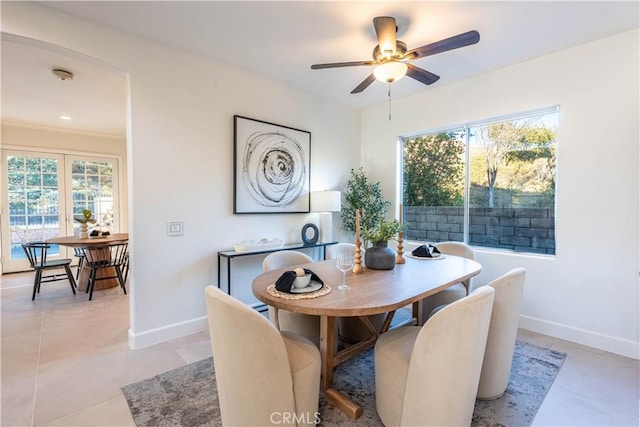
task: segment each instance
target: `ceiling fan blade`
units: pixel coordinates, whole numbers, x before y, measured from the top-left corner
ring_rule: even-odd
[[[373,22],[377,37],[380,50],[383,53],[390,51],[390,55],[395,53],[396,49],[396,36],[397,28],[395,18],[383,16],[381,17],[374,17]]]
[[[374,74],[372,73],[362,82],[355,88],[351,91],[351,94],[359,93],[366,89],[372,82],[376,80]]]
[[[408,52],[406,56],[411,59],[419,58],[432,55],[451,50],[478,43],[480,36],[478,32],[474,30],[460,34],[414,49]]]
[[[439,80],[440,76],[434,74],[428,71],[408,63],[407,64],[408,67],[407,72],[407,76],[408,76],[426,85],[429,85]]]
[[[312,65],[310,69],[317,69],[336,68],[340,67],[359,66],[367,66],[376,65],[376,63],[372,61],[356,61],[352,62],[344,62],[334,63],[316,64]]]

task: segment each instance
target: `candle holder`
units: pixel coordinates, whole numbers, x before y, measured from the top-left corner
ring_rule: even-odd
[[[355,243],[355,249],[354,266],[352,272],[354,274],[360,274],[364,272],[364,268],[362,266],[361,245],[363,243],[358,239]]]
[[[403,254],[403,233],[401,230],[398,234],[397,245],[397,252],[395,260],[396,265],[397,264],[404,264],[405,260]]]

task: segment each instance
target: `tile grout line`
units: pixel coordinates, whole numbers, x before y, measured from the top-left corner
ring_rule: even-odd
[[[168,342],[171,347],[183,361],[185,366],[186,365],[189,364],[189,363],[181,353],[175,345],[174,346],[173,340],[169,340]]]
[[[34,384],[32,415],[31,422],[31,426],[34,426],[35,422],[35,416],[37,397],[37,388],[39,376],[42,344],[43,339],[44,327],[45,312],[47,305],[46,303],[43,303],[42,318],[41,317],[40,335],[38,345],[38,354],[36,364],[36,372]]]

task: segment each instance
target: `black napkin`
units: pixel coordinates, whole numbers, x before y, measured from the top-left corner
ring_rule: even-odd
[[[295,271],[285,271],[277,280],[275,284],[276,289],[281,292],[290,293],[294,282],[297,276]],[[304,269],[305,274],[311,274],[311,280],[319,283],[323,285],[323,281],[312,271],[308,269]]]
[[[439,250],[433,245],[429,244],[430,245],[422,245],[418,247],[412,251],[412,255],[417,257],[428,258],[432,258],[437,257],[441,254]]]

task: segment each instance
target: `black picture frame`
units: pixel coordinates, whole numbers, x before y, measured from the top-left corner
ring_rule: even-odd
[[[271,123],[234,114],[234,214],[297,213],[310,213],[310,199],[309,195],[310,177],[311,132]]]

